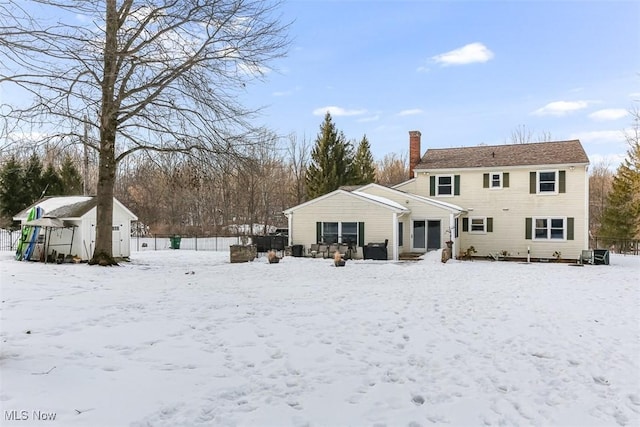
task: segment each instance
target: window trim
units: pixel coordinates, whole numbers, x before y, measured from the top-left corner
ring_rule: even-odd
[[[532,228],[531,232],[532,240],[543,242],[556,242],[567,241],[568,233],[568,217],[564,216],[539,216],[537,217],[532,217]],[[552,225],[553,220],[562,220],[562,238],[555,238],[551,237],[551,231],[555,228]],[[546,233],[546,237],[538,237],[536,231],[537,229],[536,224],[538,220],[547,220]]]
[[[355,240],[353,244],[357,245],[359,241],[360,237],[360,229],[358,221],[320,221],[321,226],[320,227],[320,237],[321,241],[327,244],[331,244],[326,242],[325,235],[325,224],[337,224],[337,232],[336,243],[343,243],[343,234],[342,229],[343,223],[348,223],[356,225],[355,232]]]
[[[455,189],[455,175],[453,174],[443,174],[441,175],[436,175],[435,178],[435,196],[444,197],[454,197]],[[449,194],[440,194],[440,178],[444,178],[446,177],[450,178],[451,182],[450,183],[450,187],[451,189]]]
[[[537,170],[536,173],[536,194],[541,195],[555,195],[559,194],[559,170]],[[554,173],[554,191],[541,191],[541,184],[540,175],[543,173]],[[551,182],[549,181],[543,181],[546,182]]]
[[[471,217],[467,217],[469,218],[468,231],[469,234],[487,234],[487,217],[484,217],[475,216]],[[482,230],[473,230],[473,224],[474,220],[481,220],[482,222]]]
[[[489,189],[494,190],[496,190],[504,188],[504,173],[502,172],[489,172]],[[493,175],[498,175],[499,177],[499,185],[497,186],[493,186]]]

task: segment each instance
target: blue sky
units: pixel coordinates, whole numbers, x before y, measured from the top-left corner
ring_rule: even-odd
[[[359,140],[366,134],[376,160],[389,153],[407,153],[410,129],[422,131],[422,152],[429,148],[500,144],[510,141],[512,133],[523,126],[536,138],[544,132],[556,140],[579,138],[593,163],[607,158],[616,165],[627,149],[621,130],[631,127],[631,118],[627,113],[640,98],[640,2],[590,1],[495,1],[326,1],[289,0],[282,5],[283,18],[293,21],[290,33],[293,42],[287,57],[278,61],[265,82],[248,87],[247,101],[251,106],[266,105],[261,120],[269,127],[284,135],[290,133],[314,141],[326,110],[330,111],[337,127],[350,139]]]

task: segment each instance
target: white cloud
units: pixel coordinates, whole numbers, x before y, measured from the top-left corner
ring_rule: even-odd
[[[328,112],[333,116],[337,117],[340,116],[353,116],[362,115],[366,113],[367,111],[363,109],[346,109],[341,107],[335,106],[328,106],[324,107],[313,109],[313,114],[317,116],[324,116]]]
[[[575,133],[570,135],[570,139],[579,139],[582,143],[593,144],[605,144],[609,145],[613,144],[616,145],[625,143],[625,136],[623,131],[619,130],[607,130],[603,131],[592,131]]]
[[[606,121],[617,120],[623,118],[629,114],[625,109],[602,109],[589,114],[589,118],[596,121]]]
[[[445,66],[452,65],[462,65],[474,63],[483,63],[488,61],[494,57],[494,53],[481,43],[477,42],[469,44],[457,49],[434,56],[431,59],[435,62]]]
[[[531,114],[538,115],[549,115],[562,116],[581,109],[587,108],[589,104],[589,101],[557,101],[549,103],[543,107],[536,110]]]
[[[403,110],[396,114],[399,116],[406,116],[422,114],[423,112],[423,110],[419,109],[406,109],[408,110]]]
[[[419,66],[416,70],[417,72],[422,73],[426,73],[430,71],[430,68],[426,66],[422,65],[424,66]]]

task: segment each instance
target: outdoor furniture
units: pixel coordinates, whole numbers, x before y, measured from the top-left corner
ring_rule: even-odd
[[[318,247],[318,253],[322,255],[323,258],[326,258],[328,255],[329,249],[328,245],[323,244],[319,244]]]
[[[594,264],[594,252],[591,250],[582,250],[579,261],[580,264]]]
[[[308,252],[311,257],[315,258],[319,251],[319,244],[315,243],[317,244],[311,244],[309,248],[309,252]]]
[[[605,249],[596,249],[594,250],[593,251],[593,263],[597,265],[609,265],[609,251]]]

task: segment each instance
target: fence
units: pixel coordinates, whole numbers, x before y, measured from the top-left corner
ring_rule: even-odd
[[[599,249],[608,249],[610,252],[629,255],[640,255],[640,240],[636,239],[622,239],[597,236],[590,237],[590,248]]]
[[[165,250],[178,249],[202,251],[229,251],[230,245],[234,245],[243,244],[245,240],[251,241],[247,236],[230,236],[232,237],[185,235],[187,236],[163,235],[153,235],[150,237],[130,237],[131,252],[153,250]],[[0,230],[0,251],[15,251],[21,234],[20,230],[9,231],[7,230]]]

